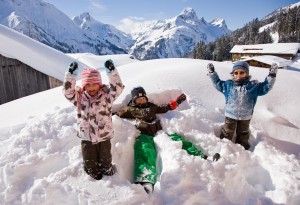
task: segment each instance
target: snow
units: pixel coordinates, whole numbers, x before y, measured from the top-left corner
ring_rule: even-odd
[[[117,167],[117,175],[104,177],[100,182],[93,179],[83,172],[80,141],[76,136],[76,109],[63,96],[61,87],[19,99],[0,106],[0,204],[20,205],[53,204],[128,204],[132,205],[141,204],[170,205],[193,204],[237,205],[268,205],[279,204],[296,205],[300,204],[300,139],[300,118],[299,99],[300,63],[297,61],[286,70],[280,70],[274,87],[267,95],[259,97],[251,124],[251,149],[247,152],[239,145],[217,138],[224,120],[224,96],[215,89],[206,73],[206,66],[210,61],[180,58],[139,61],[123,56],[100,56],[116,60],[121,78],[126,87],[113,106],[115,111],[126,105],[130,97],[132,87],[143,86],[147,92],[150,100],[158,104],[166,103],[183,92],[189,97],[178,109],[158,116],[162,122],[163,128],[154,139],[158,151],[157,166],[159,175],[153,194],[147,195],[141,186],[132,183],[133,167],[133,145],[138,133],[131,121],[114,116],[113,120],[115,136],[112,140],[112,155]],[[220,161],[215,162],[188,155],[181,147],[180,142],[174,142],[166,135],[175,131],[211,156],[218,151],[221,155]],[[84,64],[99,69],[104,82],[107,82],[106,74],[93,54],[74,54],[71,59],[78,59]],[[228,62],[212,62],[222,79],[228,79],[232,64]],[[251,78],[263,81],[268,73],[267,69],[250,67]],[[31,48],[35,54],[42,49],[25,42],[15,51],[17,56]],[[50,52],[48,56],[44,49],[40,54],[44,61],[37,61],[40,68],[44,64],[49,65],[56,60]],[[69,63],[61,64],[61,69],[65,69]],[[1,46],[6,45],[9,41],[1,41]],[[44,67],[44,73],[48,70],[55,67]],[[67,58],[63,53],[61,58]],[[29,56],[32,62],[35,58]]]
[[[79,17],[75,17],[74,21],[61,11],[57,9],[54,5],[47,3],[42,0],[26,0],[28,1],[20,0],[0,0],[0,23],[35,39],[46,44],[59,49],[65,52],[89,52],[106,54],[119,53],[124,53],[128,46],[132,44],[133,40],[125,34],[111,26],[103,24],[100,22],[96,21],[91,17],[84,22],[84,28],[81,28],[78,24],[78,20],[84,20]]]
[[[0,54],[5,56],[5,57],[17,59],[22,62],[34,68],[39,71],[56,78],[56,79],[63,80],[65,69],[64,65],[75,60],[70,57],[65,55],[61,52],[45,45],[26,36],[21,34],[20,33],[2,25],[0,25],[0,39],[1,43],[0,50]],[[80,64],[80,68],[86,66]]]
[[[245,56],[243,59],[244,61],[248,61],[247,62],[252,60],[264,63],[271,65],[272,65],[272,63],[276,62],[280,68],[284,68],[292,64],[293,63],[292,60],[288,60],[280,57],[268,55],[264,55],[260,56],[256,56],[247,58]]]
[[[202,17],[200,21],[192,8],[185,8],[180,14],[170,19],[162,21],[152,21],[144,23],[134,28],[131,33],[132,37],[137,41],[130,49],[129,53],[133,53],[140,59],[172,58],[186,56],[187,51],[191,51],[196,44],[201,41],[208,43],[230,32],[227,27],[225,21],[219,20],[219,22],[214,22],[208,23]]]
[[[273,22],[271,23],[266,25],[259,28],[259,33],[263,32],[263,31],[271,29],[276,23],[278,21]],[[278,43],[279,41],[279,36],[278,32],[270,32],[270,36],[271,36],[273,44],[274,43]]]

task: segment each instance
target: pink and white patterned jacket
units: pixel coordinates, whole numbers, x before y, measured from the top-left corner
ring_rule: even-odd
[[[112,115],[112,105],[115,99],[120,95],[124,88],[124,86],[121,80],[117,70],[116,69],[111,72],[108,75],[110,86],[103,85],[103,86],[100,90],[96,96],[92,97],[85,91],[81,93],[75,90],[76,80],[76,76],[68,72],[66,73],[63,85],[63,91],[66,98],[77,107],[77,124],[78,126],[77,135],[80,139],[90,141],[95,144],[113,138]]]

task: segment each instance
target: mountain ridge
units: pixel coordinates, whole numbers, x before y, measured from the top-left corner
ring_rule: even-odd
[[[119,30],[111,25],[96,21],[87,11],[71,19],[65,14],[53,5],[40,0],[29,0],[25,2],[21,0],[2,0],[0,3],[0,23],[4,25],[20,32],[40,42],[66,53],[78,53],[87,52],[100,55],[117,54],[131,54],[140,60],[144,60],[160,58],[168,58],[187,57],[198,42],[202,41],[206,43],[214,41],[224,35],[228,35],[232,32],[228,28],[224,19],[218,18],[208,22],[203,17],[199,18],[194,10],[190,7],[186,8],[178,15],[170,19],[151,21],[142,24],[136,29],[129,34]]]

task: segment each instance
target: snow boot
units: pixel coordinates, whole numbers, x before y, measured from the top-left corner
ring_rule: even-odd
[[[209,156],[206,158],[205,159],[209,161],[213,161],[211,162],[215,161],[218,161],[220,157],[221,157],[219,153],[215,153],[213,156]]]
[[[147,193],[148,194],[152,193],[154,189],[154,185],[153,184],[148,182],[143,182],[145,183],[140,183],[144,188],[144,189]]]
[[[220,157],[220,154],[219,153],[215,153],[213,157],[213,161],[218,161]]]

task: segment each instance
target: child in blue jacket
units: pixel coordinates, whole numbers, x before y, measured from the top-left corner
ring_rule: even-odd
[[[252,117],[255,105],[258,97],[267,94],[271,90],[275,82],[278,66],[276,63],[272,64],[272,65],[269,71],[269,75],[265,78],[264,82],[259,82],[256,80],[249,80],[252,78],[249,74],[249,66],[247,62],[241,61],[237,61],[233,66],[231,74],[233,78],[229,80],[224,81],[220,80],[219,76],[215,70],[213,64],[209,63],[207,66],[208,71],[208,75],[211,79],[215,88],[224,94],[226,103],[225,114],[225,123],[221,131],[220,139],[226,138],[232,141],[235,131],[236,133],[236,143],[240,144],[247,150],[251,147],[248,141],[250,136],[250,131],[249,129],[250,121]]]

